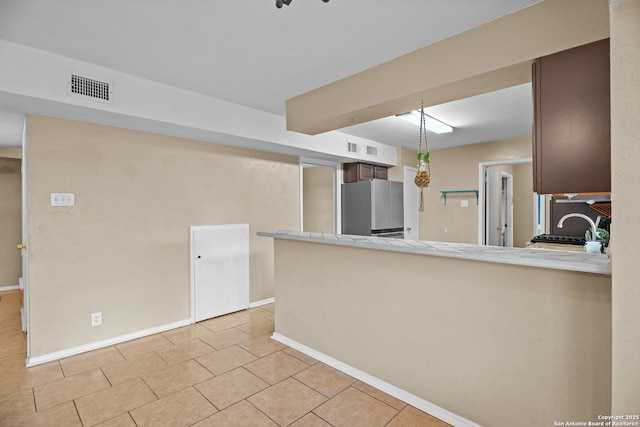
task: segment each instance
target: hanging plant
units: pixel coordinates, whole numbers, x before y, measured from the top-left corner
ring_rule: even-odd
[[[429,153],[428,151],[424,153],[420,153],[420,151],[417,155],[418,161],[419,162],[423,161],[425,163],[429,163],[429,161],[430,151]]]
[[[423,190],[429,185],[431,176],[430,169],[430,164],[429,160],[430,156],[427,143],[425,117],[423,104],[421,107],[421,115],[419,139],[417,158],[418,160],[417,173],[414,182],[420,189],[420,200],[419,211],[424,212],[424,199]],[[423,148],[423,139],[424,141],[424,151]]]

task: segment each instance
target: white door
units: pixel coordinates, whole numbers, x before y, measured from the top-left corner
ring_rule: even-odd
[[[419,240],[419,218],[418,214],[419,198],[419,188],[415,185],[414,180],[417,172],[416,168],[404,166],[403,191],[404,195],[403,199],[404,217],[404,238],[411,240]]]
[[[248,308],[249,304],[249,228],[248,224],[234,224],[230,225],[191,227],[192,253],[192,296],[193,320],[197,322],[203,320]]]
[[[501,208],[502,180],[501,171],[490,167],[486,169],[486,179],[485,183],[486,187],[486,217],[485,240],[485,244],[495,246],[501,246],[502,227],[501,222]]]
[[[502,246],[509,247],[513,247],[513,175],[502,171],[501,200],[501,214],[502,236]]]

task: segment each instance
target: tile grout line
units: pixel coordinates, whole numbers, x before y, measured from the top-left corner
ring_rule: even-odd
[[[252,361],[245,364],[225,372],[219,375],[214,375],[213,379],[238,369],[242,369],[251,375],[263,381],[267,384],[267,387],[261,390],[257,391],[230,405],[223,409],[218,408],[217,406],[203,395],[203,397],[213,405],[220,412],[233,406],[243,401],[247,402],[277,425],[280,425],[277,422],[250,401],[249,398],[265,391],[289,379],[292,379],[322,395],[326,400],[315,408],[307,412],[297,419],[288,424],[289,425],[297,421],[301,418],[312,412],[314,410],[319,406],[327,402],[330,398],[326,397],[319,391],[308,385],[303,383],[295,378],[293,376],[310,368],[315,365],[310,365],[305,362],[302,362],[309,366],[304,369],[294,374],[272,384],[263,378],[244,367],[248,364],[256,361]],[[257,361],[269,356],[278,352],[283,352],[283,349],[282,349],[261,357],[254,354],[254,356],[258,357]],[[192,387],[201,394],[194,384]],[[210,378],[199,383],[200,384],[210,380]],[[245,342],[255,338],[255,337],[242,341]],[[232,346],[228,346],[227,348]]]
[[[86,425],[85,424],[82,420],[81,416],[80,416],[79,412],[75,399],[72,399],[72,402],[74,406],[74,408],[82,426]]]
[[[186,354],[188,358],[182,361],[174,363],[170,363],[161,356],[158,349],[141,353],[129,359],[125,358],[121,350],[115,345],[112,346],[116,351],[118,355],[122,358],[121,362],[129,361],[146,354],[152,354],[160,360],[164,361],[167,365],[158,370],[154,370],[146,375],[151,375],[155,374],[163,369],[168,369],[172,366],[176,366],[182,363],[193,361],[207,372],[212,375],[212,377],[189,385],[173,392],[165,397],[169,398],[171,396],[189,389],[195,390],[198,396],[203,397],[217,412],[191,423],[190,425],[200,422],[207,418],[212,417],[242,402],[247,403],[261,414],[276,424],[278,424],[275,420],[254,404],[248,400],[259,393],[265,392],[286,380],[292,379],[300,385],[307,387],[317,393],[324,398],[323,402],[318,404],[314,408],[308,409],[304,408],[305,412],[297,418],[287,423],[288,424],[296,423],[301,419],[311,414],[330,425],[332,424],[314,412],[320,407],[343,393],[350,388],[372,398],[377,402],[393,410],[393,417],[383,425],[388,425],[400,415],[408,405],[406,404],[393,406],[380,398],[370,393],[366,390],[361,390],[357,388],[359,381],[349,375],[350,379],[352,380],[348,386],[341,389],[333,396],[327,396],[312,384],[321,385],[312,381],[308,384],[295,376],[308,370],[318,365],[319,361],[313,358],[297,352],[286,345],[274,351],[270,346],[261,347],[264,343],[262,340],[269,337],[272,332],[260,333],[256,335],[252,335],[237,328],[244,327],[247,329],[247,325],[256,322],[266,323],[267,321],[273,323],[273,319],[270,319],[265,316],[247,320],[233,326],[215,331],[203,325],[196,323],[190,326],[201,326],[212,333],[193,337],[176,343],[165,336],[165,332],[158,334],[172,345],[164,350],[171,351],[182,344],[191,341],[195,342],[199,341],[198,345],[205,344],[211,351],[202,355],[192,357],[188,349]],[[236,370],[240,369],[254,377],[261,380],[266,384],[265,388],[244,396],[242,399],[236,401],[222,409],[217,406],[201,391],[196,387],[202,384],[213,379]],[[302,363],[304,367],[299,371],[293,373],[283,378],[272,384],[257,374],[246,368],[247,365],[277,354],[278,353],[291,357],[290,362],[296,365],[295,359]],[[255,359],[221,373],[218,375],[209,369],[196,359],[201,356],[214,353],[234,346],[245,351]],[[203,337],[223,333],[232,330],[238,331],[248,335],[246,338],[232,344],[217,348],[203,340]],[[132,420],[134,424],[138,425],[138,422],[133,418],[132,411],[162,399],[158,395],[144,379],[142,375],[135,377],[141,379],[143,384],[150,390],[155,398],[152,402],[130,409],[120,414],[110,417],[109,419],[117,418],[125,414]],[[113,383],[107,376],[104,369],[110,363],[100,363],[95,365],[101,374],[107,380],[108,388],[99,390],[100,391],[114,387]],[[41,384],[30,387],[32,401],[37,413],[43,411],[38,411],[35,399],[35,387],[39,385],[45,385],[58,380],[46,381]],[[62,375],[62,379],[69,378],[73,376],[68,374],[62,369],[62,365],[59,360],[55,362],[58,370]],[[76,402],[82,395],[72,399],[77,417],[84,426]],[[263,325],[256,323],[255,328],[249,327],[249,331],[262,330]],[[268,373],[273,369],[268,369],[264,374],[268,377],[274,376],[274,379],[279,377]],[[257,341],[253,349],[250,343],[255,340]],[[401,406],[399,410],[395,406]],[[240,319],[239,315],[234,317]],[[220,324],[226,324],[222,321]],[[270,342],[267,338],[266,342]],[[63,402],[56,406],[60,406]]]
[[[289,377],[290,378],[307,387],[308,387],[321,395],[327,399],[294,421],[295,422],[307,415],[311,413],[312,413],[322,419],[326,422],[331,425],[329,422],[313,412],[314,411],[331,400],[334,397],[328,397],[319,391],[312,387],[299,380],[293,376]],[[310,365],[308,369],[314,365]],[[337,394],[336,395],[336,396],[341,393],[341,392]],[[289,424],[293,424],[293,421],[292,423]],[[305,370],[301,371],[302,372]]]
[[[314,414],[313,415],[319,418],[325,422],[329,425],[333,427],[333,424],[330,423],[329,420],[327,420],[321,416],[315,413],[315,412],[309,412]],[[314,409],[315,411],[315,408]]]
[[[278,426],[280,426],[280,424],[259,408],[246,398],[242,400],[245,401],[274,423],[275,424]],[[267,387],[266,389],[262,390],[262,391],[266,390],[271,387]],[[240,402],[235,402],[234,405],[238,403]],[[258,393],[254,393],[254,395],[256,394]],[[293,423],[289,423],[289,425],[291,424]],[[233,406],[232,404],[230,407]]]

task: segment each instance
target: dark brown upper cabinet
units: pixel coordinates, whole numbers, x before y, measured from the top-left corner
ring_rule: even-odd
[[[344,183],[347,183],[365,180],[376,179],[382,179],[386,180],[388,177],[388,167],[384,166],[368,164],[366,163],[356,162],[358,163],[345,163],[343,166],[343,179]]]
[[[534,102],[533,151],[534,191],[540,194],[610,192],[611,187],[610,134],[610,93],[609,38],[540,58],[535,61],[532,68],[533,96]]]

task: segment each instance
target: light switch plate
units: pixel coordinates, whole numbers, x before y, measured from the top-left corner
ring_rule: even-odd
[[[51,206],[75,206],[75,193],[51,193]]]
[[[461,207],[468,207],[468,200],[461,200]]]

